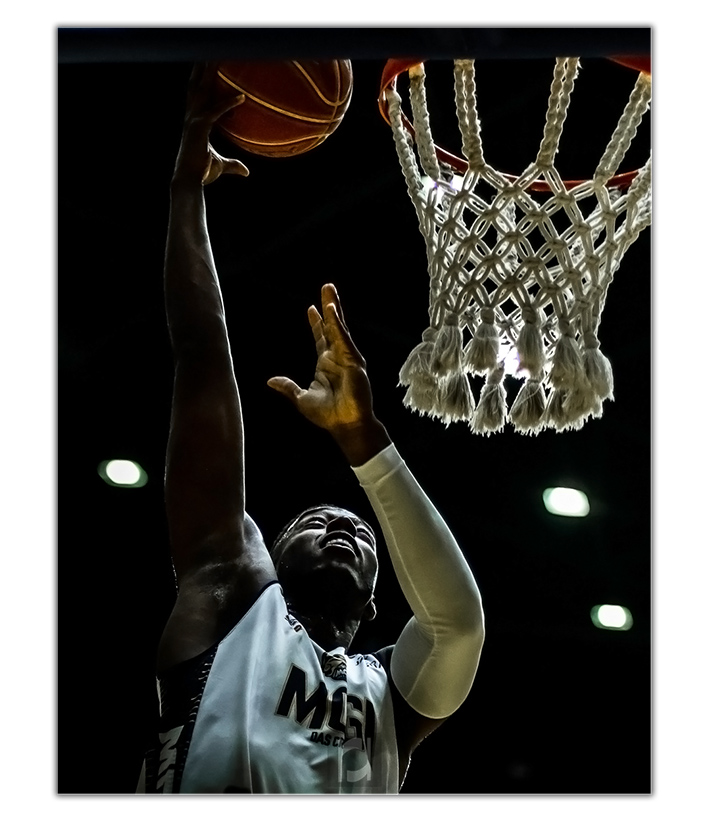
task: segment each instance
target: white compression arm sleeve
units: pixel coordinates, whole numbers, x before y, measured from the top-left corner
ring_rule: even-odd
[[[398,580],[414,615],[405,627],[394,648],[391,661],[391,674],[397,688],[411,707],[424,716],[436,719],[449,716],[460,706],[470,690],[477,668],[484,636],[484,620],[480,595],[471,571],[450,530],[417,482],[392,444],[366,463],[353,469],[368,497],[382,529]]]

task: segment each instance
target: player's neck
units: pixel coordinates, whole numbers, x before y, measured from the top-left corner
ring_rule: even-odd
[[[348,649],[359,626],[359,619],[353,618],[347,618],[335,619],[330,616],[325,616],[320,614],[314,615],[303,613],[296,608],[290,607],[291,612],[303,626],[312,640],[325,650],[331,650],[338,647]]]

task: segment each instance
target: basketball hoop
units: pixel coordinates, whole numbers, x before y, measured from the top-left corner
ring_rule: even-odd
[[[603,400],[614,398],[611,364],[600,351],[597,333],[608,288],[625,252],[651,220],[651,159],[640,170],[619,174],[618,170],[651,100],[650,62],[620,56],[614,60],[639,70],[634,89],[591,180],[563,180],[553,165],[579,66],[578,58],[556,59],[543,136],[537,156],[519,176],[502,173],[485,162],[477,112],[474,60],[454,60],[455,103],[465,160],[442,149],[433,142],[427,109],[424,64],[418,60],[388,61],[382,77],[379,109],[393,131],[397,153],[426,244],[430,284],[428,327],[399,373],[400,384],[407,387],[404,405],[445,422],[467,421],[474,432],[486,434],[502,430],[509,419],[518,432],[533,434],[549,427],[558,431],[580,428],[589,417],[601,417]],[[503,379],[513,359],[524,381],[508,413]],[[403,114],[395,78],[408,70],[413,124]],[[468,375],[486,375],[477,406]]]

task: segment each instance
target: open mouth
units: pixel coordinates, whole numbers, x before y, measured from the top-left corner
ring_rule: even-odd
[[[345,554],[351,555],[356,557],[358,554],[352,542],[344,537],[340,536],[333,536],[322,541],[321,548],[331,551],[338,551]]]

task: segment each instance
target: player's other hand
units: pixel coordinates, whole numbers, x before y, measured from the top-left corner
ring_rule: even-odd
[[[316,425],[333,433],[341,429],[356,428],[373,420],[372,393],[364,359],[354,344],[345,322],[340,301],[334,285],[326,283],[321,290],[322,313],[313,305],[308,310],[308,316],[315,342],[317,359],[313,380],[308,388],[303,388],[285,376],[272,377],[267,384],[288,398],[303,416]]]

